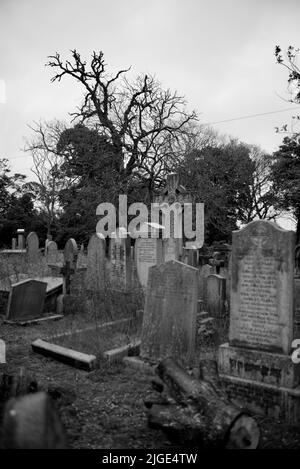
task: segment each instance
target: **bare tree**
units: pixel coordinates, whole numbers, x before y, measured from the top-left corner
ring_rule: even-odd
[[[131,68],[119,70],[114,76],[107,73],[103,52],[93,52],[90,64],[83,60],[77,51],[73,49],[71,60],[63,61],[59,53],[49,57],[49,61],[46,65],[52,67],[56,72],[51,81],[59,81],[65,76],[71,77],[83,86],[85,93],[83,104],[73,115],[74,119],[78,119],[88,125],[92,125],[107,137],[114,147],[114,153],[118,155],[119,171],[127,178],[133,174],[138,173],[138,177],[147,179],[152,189],[155,183],[166,169],[165,162],[170,144],[181,136],[190,132],[190,123],[198,120],[195,112],[190,113],[186,112],[186,102],[183,97],[169,90],[163,90],[160,83],[153,76],[143,75],[138,76],[135,81],[129,81],[125,75]]]
[[[29,152],[33,160],[33,166],[31,169],[37,178],[37,182],[33,182],[27,183],[27,188],[31,190],[35,195],[40,204],[41,210],[45,217],[47,228],[47,234],[51,234],[51,229],[56,215],[59,210],[59,195],[60,191],[71,183],[68,179],[62,176],[60,169],[63,162],[62,156],[57,149],[57,144],[62,133],[66,127],[64,123],[55,119],[54,121],[34,123],[34,126],[29,126],[33,133],[32,139],[26,140],[24,151]]]

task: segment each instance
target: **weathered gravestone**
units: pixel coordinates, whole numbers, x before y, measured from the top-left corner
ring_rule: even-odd
[[[87,269],[88,262],[88,258],[87,255],[84,250],[84,245],[82,244],[78,253],[76,268],[78,270],[83,270]]]
[[[240,231],[233,231],[230,316],[229,344],[222,344],[219,349],[219,371],[231,399],[251,410],[282,419],[290,423],[300,423],[300,367],[294,364],[289,354],[294,336],[294,309],[293,300],[294,278],[294,232],[282,229],[274,223],[260,220],[252,222]]]
[[[86,288],[91,291],[97,292],[101,292],[105,288],[106,260],[106,244],[105,239],[102,239],[97,233],[91,236],[88,244],[87,253],[87,259],[86,284]]]
[[[61,258],[60,254],[58,250],[57,243],[54,241],[48,241],[47,245],[46,254],[46,258],[47,264],[52,264],[54,265],[59,263],[61,259]]]
[[[163,254],[164,262],[171,260],[180,260],[183,252],[183,234],[182,230],[183,224],[183,209],[184,203],[191,203],[191,196],[183,186],[179,182],[179,175],[176,173],[171,173],[167,175],[166,186],[164,190],[155,199],[155,203],[159,204],[160,209],[162,212],[161,224],[165,227],[163,243]],[[169,210],[172,205],[173,210]]]
[[[43,313],[44,303],[46,294],[47,284],[48,283],[31,279],[27,279],[14,284],[11,287],[7,308],[7,313],[6,317],[8,321],[14,321],[19,322],[41,317]]]
[[[76,241],[72,237],[65,243],[64,254],[64,265],[61,270],[62,275],[63,273],[64,289],[64,294],[70,294],[71,279],[71,275],[74,275],[76,271],[77,259],[78,253],[78,249]]]
[[[144,312],[141,345],[141,357],[152,362],[158,361],[170,356],[182,363],[186,364],[191,362],[193,358],[195,349],[196,322],[197,304],[198,295],[197,290],[198,284],[197,273],[197,269],[177,261],[170,261],[158,266],[154,266],[149,269],[149,274]]]
[[[221,318],[225,316],[226,310],[226,279],[221,276],[216,274],[212,274],[207,277],[206,286],[206,307],[209,314],[215,318]]]
[[[114,290],[124,291],[128,291],[132,288],[133,274],[133,260],[131,254],[131,241],[124,228],[119,228],[111,235],[109,252],[110,266],[110,279],[111,285]]]
[[[199,297],[203,302],[204,307],[206,307],[207,287],[207,277],[212,274],[213,274],[213,268],[210,264],[206,264],[199,268],[198,273],[198,293]]]
[[[135,244],[135,257],[137,273],[138,278],[143,288],[147,287],[149,268],[155,265],[160,265],[162,262],[162,258],[163,254],[162,249],[162,240],[158,238],[158,229],[154,228],[147,223],[141,225],[141,230],[143,233],[142,237],[137,237]]]
[[[233,232],[232,263],[231,301],[230,324],[230,344],[238,345],[270,351],[276,351],[280,353],[289,353],[293,336],[293,306],[294,232],[284,230],[273,223],[265,221],[254,221],[241,230]]]
[[[39,239],[36,233],[34,232],[30,232],[27,237],[26,240],[27,254],[27,258],[30,263],[34,263],[38,262],[40,258],[39,245]]]

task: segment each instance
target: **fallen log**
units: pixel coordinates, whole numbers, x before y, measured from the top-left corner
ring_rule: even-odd
[[[177,434],[184,438],[184,442],[197,442],[198,447],[217,447],[247,449],[257,448],[259,440],[259,429],[255,420],[246,412],[232,404],[219,387],[216,371],[216,366],[209,362],[203,363],[200,375],[205,379],[198,380],[192,377],[179,365],[172,358],[168,358],[159,363],[157,370],[157,374],[164,383],[167,391],[176,402],[176,405],[154,405],[148,409],[148,421],[150,426],[164,430],[168,434]]]

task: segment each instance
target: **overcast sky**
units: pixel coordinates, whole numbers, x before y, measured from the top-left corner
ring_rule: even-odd
[[[0,158],[8,158],[14,171],[30,174],[31,157],[23,154],[24,138],[30,134],[27,124],[44,119],[69,119],[68,114],[81,102],[82,92],[80,86],[68,78],[59,83],[50,84],[51,70],[44,66],[48,56],[58,50],[66,58],[70,49],[76,48],[83,56],[88,57],[92,50],[103,50],[110,70],[116,70],[130,66],[136,74],[143,72],[155,74],[164,86],[186,96],[190,109],[196,109],[200,114],[200,122],[208,123],[290,108],[294,110],[247,119],[214,125],[220,132],[230,134],[245,142],[259,145],[268,152],[276,150],[283,137],[275,133],[274,127],[288,122],[300,109],[282,99],[286,98],[287,70],[275,63],[274,50],[276,43],[285,48],[289,45],[300,47],[300,0],[97,0],[0,0],[0,141]]]

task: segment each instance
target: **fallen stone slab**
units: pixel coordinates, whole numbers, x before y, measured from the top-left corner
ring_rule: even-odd
[[[103,357],[110,363],[121,361],[124,357],[138,355],[139,353],[141,341],[137,341],[137,342],[127,344],[123,346],[113,349],[106,351],[103,353]]]
[[[131,356],[127,356],[123,358],[123,363],[127,366],[150,375],[155,375],[155,370],[156,366],[151,365],[140,358],[139,357]]]
[[[47,357],[50,357],[63,363],[74,367],[82,370],[89,371],[95,368],[97,359],[95,355],[91,355],[80,352],[64,347],[39,339],[37,339],[31,344],[33,352],[39,353]]]

